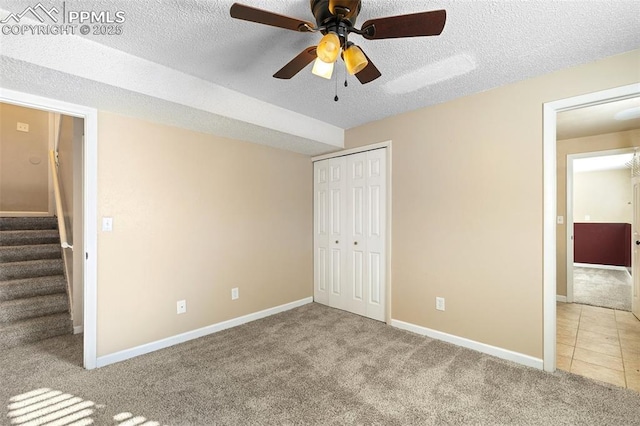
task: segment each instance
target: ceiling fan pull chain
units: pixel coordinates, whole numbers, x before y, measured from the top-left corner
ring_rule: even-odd
[[[337,102],[339,101],[338,92],[338,72],[336,72],[335,75],[335,94],[334,101]]]

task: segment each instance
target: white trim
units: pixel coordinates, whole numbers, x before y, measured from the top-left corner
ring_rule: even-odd
[[[557,217],[556,194],[557,188],[556,151],[557,147],[556,134],[556,116],[558,112],[577,108],[589,105],[604,103],[613,100],[629,98],[640,95],[640,83],[629,85],[551,102],[543,104],[543,247],[543,349],[544,371],[554,372],[556,368],[556,265],[556,223]]]
[[[612,270],[625,271],[629,272],[628,271],[627,267],[622,266],[610,265],[591,264],[583,263],[574,263],[573,266],[578,267],[586,268],[603,269]]]
[[[574,229],[573,210],[573,155],[567,155],[566,166],[566,175],[565,179],[566,189],[566,211],[565,224],[566,228],[565,232],[566,242],[566,257],[565,261],[566,267],[566,303],[573,303],[573,293],[574,275],[573,270],[574,252],[573,233]]]
[[[391,326],[435,339],[447,342],[459,346],[497,357],[503,359],[527,366],[539,369],[543,369],[543,360],[538,358],[475,341],[435,330],[409,323],[398,320],[392,319]]]
[[[84,305],[84,325],[83,362],[86,369],[96,368],[97,340],[97,215],[98,118],[97,109],[7,89],[0,88],[0,101],[25,107],[55,112],[84,119],[85,130],[84,173],[83,179],[84,183],[83,204],[84,214],[84,253],[77,253],[76,255],[85,257],[84,264],[84,289],[83,293]]]
[[[369,151],[377,149],[386,148],[390,148],[393,141],[389,140],[390,141],[386,141],[372,144],[344,150],[338,151],[332,153],[316,156],[311,158],[312,162],[349,155],[357,153]]]
[[[166,348],[198,338],[206,336],[217,332],[244,324],[289,310],[308,304],[313,302],[313,297],[303,299],[278,306],[211,325],[159,340],[107,355],[102,356],[97,358],[97,367],[101,367],[162,349]]]
[[[83,327],[82,325],[78,326],[74,326],[73,330],[73,334],[80,334],[84,332]]]
[[[567,297],[565,296],[560,295],[556,295],[556,302],[567,303]]]

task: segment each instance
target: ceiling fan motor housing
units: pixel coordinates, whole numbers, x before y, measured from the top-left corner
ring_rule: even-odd
[[[328,31],[335,31],[343,40],[346,35],[348,28],[352,28],[355,24],[356,20],[361,8],[361,4],[360,0],[310,0],[310,6],[318,27],[326,27],[320,31],[324,34]]]

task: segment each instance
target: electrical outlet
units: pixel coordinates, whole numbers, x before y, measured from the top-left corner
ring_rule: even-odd
[[[445,311],[445,298],[441,297],[436,297],[436,310]]]
[[[238,299],[239,297],[239,289],[237,288],[233,288],[231,291],[231,299],[234,300]]]
[[[186,304],[186,300],[179,300],[181,301],[177,301],[177,314],[181,314],[186,313],[187,309]]]
[[[29,124],[25,123],[17,122],[17,125],[16,130],[22,132],[29,132]]]

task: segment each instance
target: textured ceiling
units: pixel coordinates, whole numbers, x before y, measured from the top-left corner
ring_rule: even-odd
[[[232,120],[234,129],[224,135],[312,154],[339,148],[343,137],[335,130],[346,129],[413,109],[428,106],[575,65],[582,64],[640,47],[640,1],[467,1],[363,0],[358,24],[371,18],[446,8],[448,21],[441,36],[390,40],[367,40],[352,36],[381,71],[382,77],[364,86],[350,76],[348,88],[343,87],[344,70],[339,70],[338,102],[333,102],[337,80],[328,81],[312,75],[309,67],[290,80],[277,80],[270,76],[306,47],[317,44],[320,34],[300,33],[232,19],[228,13],[233,0],[65,1],[66,10],[125,11],[122,36],[57,36],[58,40],[34,39],[26,50],[24,36],[2,36],[0,69],[3,87],[32,92],[24,77],[53,81],[61,73],[67,75],[65,86],[57,85],[53,93],[42,83],[36,93],[66,100],[82,98],[92,106],[144,116],[152,115],[156,107],[180,125],[189,126],[189,111]],[[245,4],[313,22],[308,0],[241,0]],[[34,1],[4,1],[0,7],[0,18],[11,12],[18,13]],[[98,94],[105,91],[120,92],[122,105],[112,102],[105,106],[104,99],[91,91],[94,83]],[[126,103],[127,98],[145,97],[149,102]],[[255,127],[241,138],[243,122]],[[277,133],[290,135],[280,147]],[[302,148],[296,148],[295,139],[300,139]],[[68,53],[55,56],[57,49]],[[62,4],[53,0],[46,5]],[[265,138],[258,134],[264,128]]]
[[[631,130],[640,129],[640,96],[628,99],[594,105],[582,108],[565,111],[558,113],[557,118],[557,127],[556,132],[558,140],[583,137]],[[625,117],[625,112],[633,112],[632,117]]]

